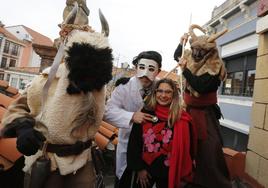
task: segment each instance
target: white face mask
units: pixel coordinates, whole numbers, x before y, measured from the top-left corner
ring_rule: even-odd
[[[151,80],[152,81],[154,80],[158,73],[159,69],[158,67],[158,63],[153,60],[147,59],[140,59],[137,65],[137,77],[140,77],[138,78],[145,76]]]

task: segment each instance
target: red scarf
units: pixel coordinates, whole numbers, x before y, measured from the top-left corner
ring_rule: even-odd
[[[155,109],[155,113],[158,118],[163,121],[167,121],[168,119],[169,111],[169,107],[158,105],[157,105]]]
[[[158,105],[155,110],[155,113],[156,115],[161,121],[154,125],[153,124],[153,123],[148,121],[148,122],[143,123],[143,134],[146,133],[147,133],[146,138],[147,136],[147,138],[151,136],[151,134],[155,136],[154,143],[153,145],[156,146],[155,144],[158,143],[159,145],[160,146],[156,148],[149,152],[147,150],[143,151],[142,156],[143,160],[149,165],[151,165],[153,161],[157,158],[162,155],[166,155],[167,156],[171,151],[172,144],[172,140],[171,139],[168,143],[162,144],[161,144],[163,140],[163,136],[161,133],[166,127],[166,123],[168,119],[169,108],[168,107],[160,106]],[[148,134],[148,130],[151,130],[152,132]],[[145,144],[144,146],[146,149],[146,144],[144,143]]]
[[[191,119],[190,115],[186,112],[182,111],[180,119],[176,121],[174,125],[173,142],[171,155],[170,159],[169,178],[169,188],[180,188],[181,186],[181,180],[188,182],[192,180],[192,160],[190,154],[190,138],[189,123]]]
[[[180,188],[181,186],[181,180],[187,181],[191,181],[192,169],[192,162],[190,154],[190,138],[189,123],[191,119],[190,115],[186,112],[182,111],[180,119],[176,121],[174,125],[173,136],[172,147],[170,159],[169,164],[169,188]],[[167,121],[169,112],[169,107],[165,107],[158,105],[156,106],[155,112],[157,116],[160,120],[164,120]]]

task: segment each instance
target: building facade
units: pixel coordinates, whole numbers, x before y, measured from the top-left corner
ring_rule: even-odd
[[[256,72],[256,63],[258,43],[258,35],[256,34],[257,12],[258,0],[227,0],[222,5],[215,7],[212,13],[212,18],[205,25],[209,33],[215,33],[227,28],[229,31],[217,40],[218,49],[227,69],[227,78],[220,88],[219,93],[218,101],[222,111],[224,118],[220,120],[222,125],[221,130],[224,141],[224,145],[233,149],[240,151],[246,151],[247,147],[249,130],[251,126],[252,99],[253,95],[254,83]]]
[[[24,89],[27,84],[31,82],[34,76],[38,74],[40,70],[41,58],[34,49],[34,45],[48,47],[53,49],[53,44],[52,40],[45,36],[23,25],[5,27],[1,23],[0,32],[0,80],[4,80],[8,82],[10,86],[17,88],[20,92]]]
[[[3,80],[5,75],[4,70],[8,68],[9,67],[17,67],[20,63],[22,55],[23,47],[24,49],[25,45],[22,41],[18,39],[11,33],[7,30],[6,30],[4,26],[0,21],[0,80]]]
[[[265,187],[268,187],[268,149],[267,145],[268,141],[268,0],[258,0],[258,15],[259,17],[257,21],[256,33],[258,34],[258,39],[259,43],[258,47],[256,73],[254,91],[253,101],[252,116],[252,126],[250,130],[249,138],[248,149],[246,157],[246,172],[252,177]]]
[[[17,65],[19,66],[17,67],[40,67],[41,59],[39,55],[35,52],[33,46],[34,44],[53,47],[53,43],[52,40],[45,36],[23,25],[15,25],[17,26],[12,26],[6,27],[7,30],[19,39],[19,40],[24,41],[25,45],[25,47],[23,50],[21,63]]]

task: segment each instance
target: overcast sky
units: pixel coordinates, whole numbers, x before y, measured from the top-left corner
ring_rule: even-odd
[[[188,30],[191,14],[192,16],[191,22],[195,24],[203,25],[210,20],[212,11],[215,6],[219,6],[226,0],[136,0],[87,0],[87,5],[90,10],[89,23],[95,30],[100,31],[100,24],[98,14],[98,8],[101,8],[103,13],[108,21],[110,28],[110,34],[109,39],[116,58],[114,64],[123,62],[127,62],[131,64],[131,60],[140,52],[144,50],[155,50],[161,53],[163,57],[163,70],[171,70],[175,64],[173,57],[173,53],[179,41],[181,35]],[[53,40],[58,37],[59,29],[57,25],[63,21],[62,15],[66,0],[2,0],[0,7],[0,19],[5,26],[20,25],[25,25],[42,34],[47,36]]]

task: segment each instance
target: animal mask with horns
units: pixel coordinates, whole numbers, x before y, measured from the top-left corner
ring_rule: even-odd
[[[198,25],[194,24],[190,26],[189,31],[190,38],[189,42],[190,44],[191,50],[189,49],[185,50],[183,58],[187,60],[187,67],[191,72],[193,75],[200,76],[207,73],[210,75],[214,76],[218,76],[220,80],[224,80],[226,77],[226,71],[223,63],[220,57],[219,56],[217,46],[215,40],[221,36],[226,32],[227,32],[227,29],[220,32],[212,35],[210,36],[205,35],[206,31],[201,27]],[[193,29],[198,29],[204,33],[204,35],[197,36],[194,32]],[[191,93],[197,97],[200,95],[189,86],[189,89]]]
[[[190,26],[189,31],[190,38],[189,42],[190,44],[191,50],[185,50],[184,57],[188,61],[187,66],[188,69],[195,75],[199,76],[205,73],[209,73],[211,75],[218,75],[222,69],[225,72],[225,71],[222,60],[221,59],[218,54],[218,51],[217,46],[215,40],[224,34],[228,30],[224,30],[218,33],[214,34],[210,36],[205,35],[206,32],[207,31],[198,25],[194,24]],[[193,29],[198,29],[204,33],[204,35],[197,36],[194,32]],[[225,74],[226,73],[223,73],[224,75],[219,75],[225,77]]]
[[[57,59],[58,54],[62,56],[66,65],[66,66],[69,71],[68,75],[69,85],[67,88],[67,93],[70,94],[85,93],[90,92],[93,90],[99,90],[112,79],[112,63],[113,59],[112,50],[109,45],[108,40],[109,31],[109,27],[107,22],[100,10],[99,13],[100,18],[102,27],[102,32],[100,33],[94,31],[88,24],[87,18],[81,18],[84,14],[78,13],[85,10],[79,7],[77,2],[75,1],[72,7],[72,10],[66,9],[64,17],[64,22],[60,25],[61,29],[60,33],[61,39],[61,44],[59,48],[51,69],[57,70],[59,63]]]

